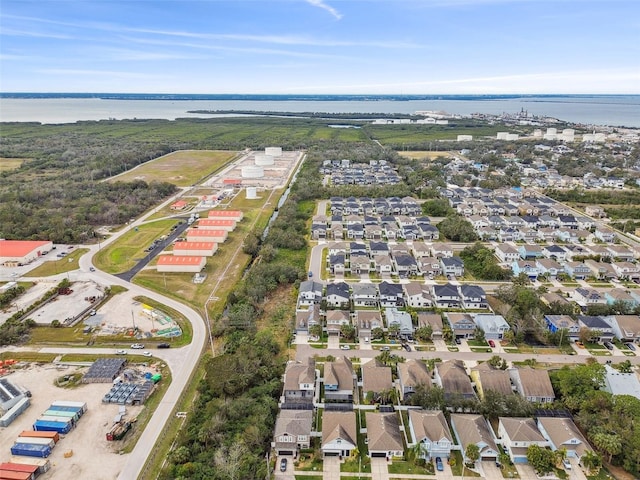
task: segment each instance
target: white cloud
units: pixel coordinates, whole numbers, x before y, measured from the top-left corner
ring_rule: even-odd
[[[325,10],[335,17],[338,21],[339,20],[344,16],[334,8],[327,4],[322,0],[306,0],[308,4]]]

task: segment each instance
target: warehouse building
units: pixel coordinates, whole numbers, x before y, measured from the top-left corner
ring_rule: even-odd
[[[243,212],[238,210],[213,210],[209,212],[208,217],[210,219],[228,219],[233,220],[237,222],[243,220]]]
[[[202,229],[189,229],[186,233],[186,237],[188,242],[206,242],[223,243],[227,239],[228,233],[226,230]]]
[[[200,219],[197,224],[197,229],[205,229],[224,230],[230,232],[234,230],[236,225],[236,221],[232,219],[208,218],[206,219]]]
[[[191,256],[162,255],[158,257],[157,270],[159,272],[174,273],[198,273],[206,266],[206,257]]]
[[[207,256],[211,256],[216,252],[218,247],[217,243],[200,241],[196,242],[185,241],[181,242],[176,242],[174,245],[173,254],[180,256],[199,256],[203,257]]]
[[[53,249],[53,242],[49,241],[32,241],[10,240],[0,240],[0,265],[9,266],[9,267],[27,264],[47,253]]]

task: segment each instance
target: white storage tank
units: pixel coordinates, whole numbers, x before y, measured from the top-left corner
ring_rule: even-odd
[[[257,199],[257,188],[255,187],[247,187],[246,190],[246,199]]]
[[[249,165],[242,167],[241,172],[242,178],[264,178],[264,167],[260,165]]]
[[[259,166],[267,166],[274,165],[274,158],[272,155],[264,154],[256,154],[255,157],[255,164]]]
[[[282,155],[282,148],[280,147],[266,147],[265,149],[265,153],[266,155],[270,155],[276,157],[278,157]]]

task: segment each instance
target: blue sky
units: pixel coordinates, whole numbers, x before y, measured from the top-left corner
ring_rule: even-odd
[[[262,0],[125,0],[0,0],[0,92],[292,93],[399,94],[518,93],[640,93],[640,0]]]

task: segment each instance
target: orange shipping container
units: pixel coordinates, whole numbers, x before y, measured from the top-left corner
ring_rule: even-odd
[[[48,431],[24,431],[18,436],[22,437],[45,438],[53,439],[56,443],[60,440],[58,432]]]

